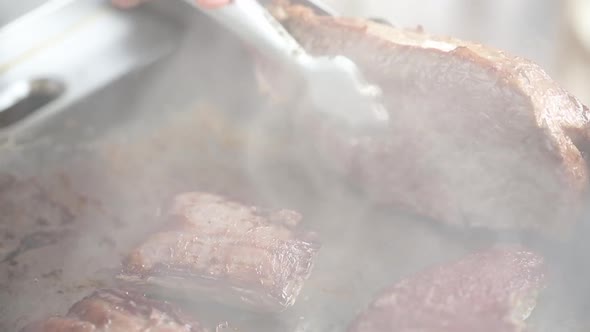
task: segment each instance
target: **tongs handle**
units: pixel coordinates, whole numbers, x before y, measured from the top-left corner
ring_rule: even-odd
[[[265,55],[271,56],[282,64],[292,68],[296,68],[310,62],[311,58],[302,47],[270,13],[256,0],[235,0],[231,3],[218,8],[208,9],[202,8],[195,4],[194,0],[186,0],[219,23],[234,33],[245,42],[255,47]]]

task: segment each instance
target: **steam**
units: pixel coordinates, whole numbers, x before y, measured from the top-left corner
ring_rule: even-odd
[[[318,269],[327,266],[347,280],[352,298],[361,299],[372,284],[383,286],[424,262],[436,263],[453,254],[501,243],[525,243],[544,253],[554,251],[555,236],[569,229],[581,212],[567,207],[580,206],[582,197],[558,169],[568,166],[548,157],[562,141],[560,136],[539,127],[531,109],[530,98],[517,93],[496,73],[477,64],[433,52],[431,57],[420,53],[373,50],[371,44],[352,35],[344,45],[336,43],[338,36],[322,30],[315,34],[295,28],[295,35],[303,39],[305,46],[319,53],[338,54],[342,52],[364,66],[367,74],[385,89],[393,123],[390,136],[351,137],[317,116],[302,95],[291,96],[290,103],[276,108],[275,112],[289,112],[285,116],[292,125],[291,140],[283,152],[306,175],[307,208],[311,207],[309,226],[318,228],[328,244],[323,248],[326,260],[318,263]],[[269,181],[269,172],[260,166],[261,155],[255,146],[247,150],[248,169],[267,196],[279,201],[279,194],[285,195],[284,202],[294,202],[293,197],[288,197],[291,187]],[[395,255],[385,262],[379,252],[401,252],[415,256],[415,262],[393,262]],[[270,86],[284,86],[285,79],[275,71],[265,74]],[[266,128],[272,117],[261,115],[257,127]],[[336,261],[361,263],[354,271],[345,265],[335,266]],[[377,208],[377,203],[397,207],[392,210]],[[367,252],[381,245],[383,249],[372,256]],[[333,234],[338,234],[340,246],[331,241]],[[533,72],[539,69],[528,63],[523,65]],[[371,275],[384,277],[389,281],[371,279]],[[418,215],[403,214],[402,210],[414,212]],[[380,236],[391,241],[383,245]],[[543,234],[537,238],[526,232]],[[410,237],[415,245],[403,241]],[[310,287],[319,287],[315,279]],[[443,222],[448,226],[434,226]]]
[[[214,309],[210,325],[227,320],[244,331],[255,330],[262,325],[271,332],[278,325],[316,331],[342,330],[380,290],[405,276],[439,263],[500,242],[527,242],[519,233],[461,230],[471,221],[463,219],[464,211],[456,210],[449,215],[441,213],[450,206],[471,205],[477,214],[490,213],[489,206],[500,206],[504,203],[529,204],[527,200],[510,197],[511,181],[536,178],[526,190],[535,198],[537,188],[559,185],[543,177],[539,158],[524,164],[518,153],[529,151],[542,136],[523,137],[523,141],[507,139],[514,149],[480,149],[479,140],[505,137],[501,129],[486,131],[499,125],[498,121],[520,125],[521,118],[496,120],[482,110],[487,107],[498,107],[515,116],[521,116],[518,104],[488,105],[475,98],[470,108],[482,127],[464,127],[459,119],[447,118],[442,107],[439,114],[430,114],[425,105],[417,106],[415,99],[425,98],[419,91],[430,88],[399,76],[411,68],[393,55],[367,59],[378,52],[351,51],[360,63],[378,63],[380,67],[374,72],[367,70],[371,77],[394,93],[389,105],[395,125],[391,129],[391,137],[350,137],[316,116],[300,92],[298,82],[277,72],[264,73],[272,79],[269,87],[288,92],[287,104],[261,102],[250,59],[233,37],[214,35],[198,26],[170,61],[165,61],[148,73],[129,79],[141,88],[127,89],[112,103],[120,108],[121,123],[90,144],[84,144],[83,152],[77,160],[64,162],[45,173],[53,181],[57,176],[52,170],[65,170],[74,186],[69,189],[81,236],[60,245],[52,254],[52,261],[62,262],[65,276],[58,284],[25,292],[27,299],[42,298],[35,312],[42,312],[50,300],[59,296],[64,309],[89,290],[108,282],[109,269],[117,269],[121,258],[145,235],[161,226],[160,215],[172,195],[182,191],[203,190],[239,198],[252,204],[298,209],[305,217],[302,227],[318,232],[323,245],[314,271],[295,307],[280,318],[255,319],[247,315]],[[473,78],[475,88],[495,94],[488,73],[454,63],[445,70],[457,69],[457,76],[442,84]],[[38,257],[31,262],[39,263],[42,273],[29,273],[25,282],[14,283],[16,293],[26,290],[28,282],[51,269]],[[514,210],[508,207],[494,215],[502,229],[524,220],[506,220]],[[519,171],[514,178],[506,177],[494,166],[506,163]],[[453,174],[449,188],[434,187],[437,177]],[[454,188],[461,188],[465,202],[452,201]],[[433,105],[453,105],[443,97],[429,101]],[[556,206],[567,201],[556,189],[554,202]],[[528,224],[536,222],[536,214],[523,216]],[[455,225],[442,227],[441,219],[454,221]],[[438,66],[424,69],[424,73],[445,69]],[[409,195],[417,199],[399,202],[399,198]],[[529,210],[548,208],[532,204]],[[398,79],[378,79],[383,74]],[[433,209],[423,209],[426,199]],[[475,186],[483,189],[473,196]],[[463,130],[470,131],[468,136],[460,136]],[[412,181],[422,182],[422,186],[412,185]],[[192,308],[197,313],[208,308]],[[80,286],[81,277],[89,283]],[[19,316],[18,309],[8,313]],[[56,290],[67,293],[55,295]]]

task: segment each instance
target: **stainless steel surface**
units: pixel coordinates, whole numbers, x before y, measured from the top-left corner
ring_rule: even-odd
[[[54,78],[64,84],[66,91],[57,99],[40,111],[33,114],[17,126],[21,128],[36,123],[35,117],[51,116],[55,113],[123,75],[155,61],[173,50],[179,41],[175,35],[181,32],[180,27],[176,27],[145,12],[123,13],[111,7],[107,1],[95,0],[83,1],[62,0],[48,2],[27,15],[1,29],[0,38],[0,91],[20,82],[32,80],[41,76]],[[0,130],[0,136],[17,135],[15,130]]]
[[[0,27],[1,27],[8,23],[13,21],[40,6],[44,4],[48,0],[20,0],[18,1],[4,0],[0,2]]]
[[[309,7],[313,9],[317,14],[331,16],[337,16],[338,12],[322,0],[310,0],[312,1],[304,0],[295,0],[297,1],[293,1],[293,3],[298,3]]]
[[[0,147],[0,319],[0,331],[16,331],[32,319],[63,313],[75,302],[98,287],[109,286],[124,254],[157,226],[162,204],[175,193],[188,190],[203,190],[229,195],[255,204],[299,209],[305,216],[304,227],[317,232],[323,244],[312,276],[294,307],[278,316],[259,316],[204,303],[198,305],[180,304],[212,330],[221,321],[240,331],[342,331],[355,315],[385,286],[423,268],[501,241],[530,240],[519,235],[452,231],[399,211],[378,209],[370,205],[340,181],[299,160],[284,119],[286,110],[271,109],[257,94],[250,58],[237,40],[201,15],[187,11],[188,7],[176,2],[161,9],[161,3],[136,12],[110,12],[114,16],[104,22],[125,22],[117,53],[108,42],[103,45],[109,56],[85,52],[68,61],[72,66],[29,66],[27,61],[11,67],[9,82],[46,73],[45,69],[57,67],[67,80],[68,96],[5,131]],[[551,266],[552,291],[542,294],[540,307],[533,314],[534,323],[541,325],[537,331],[585,331],[577,311],[589,302],[584,252],[567,244],[541,245]],[[120,53],[143,50],[130,40],[144,32],[171,31],[163,45],[178,45],[175,50],[149,65],[133,66],[90,88],[84,82],[96,82],[85,75],[70,75],[60,70],[93,64],[95,60],[125,59]],[[46,50],[53,58],[40,53],[37,61],[69,56],[97,42],[83,33],[64,51]],[[177,33],[176,20],[168,20],[169,15],[184,21],[184,33]],[[81,84],[87,93],[77,94],[75,84]]]
[[[362,73],[352,61],[343,56],[329,57],[315,57],[308,54],[299,44],[265,8],[256,0],[241,0],[226,5],[220,8],[210,9],[200,8],[202,12],[211,17],[221,25],[234,33],[264,56],[303,78],[306,85],[307,96],[317,110],[353,128],[365,128],[386,127],[388,120],[388,114],[380,103],[381,91],[377,86],[370,85],[363,77]],[[193,0],[186,0],[186,2],[199,8]]]
[[[186,0],[185,2],[199,9],[205,14],[209,16],[225,28],[234,33],[248,44],[254,47],[263,54],[284,65],[297,68],[303,64],[299,63],[300,59],[307,60],[309,57],[306,52],[299,44],[263,6],[256,0],[246,0],[234,2],[220,8],[210,9],[200,7],[193,0]]]
[[[36,78],[34,79],[19,81],[3,89],[0,93],[0,128],[6,128],[22,120],[28,116],[59,98],[65,91],[65,85],[59,79],[53,78]]]

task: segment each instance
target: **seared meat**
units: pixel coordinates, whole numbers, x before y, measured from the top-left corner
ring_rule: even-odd
[[[141,332],[145,331],[160,332],[196,332],[205,331],[199,324],[188,320],[174,308],[166,303],[150,300],[141,295],[119,290],[100,290],[85,298],[73,305],[66,317],[52,317],[42,321],[34,323],[24,328],[22,332],[89,332],[93,331],[110,332]]]
[[[171,227],[149,237],[129,255],[125,263],[125,271],[118,278],[144,289],[160,290],[165,294],[171,294],[189,299],[194,298],[196,293],[206,293],[218,301],[262,311],[281,311],[294,303],[306,279],[310,276],[314,257],[319,247],[311,240],[309,234],[297,234],[294,229],[302,217],[298,213],[289,210],[267,211],[233,202],[219,196],[203,193],[186,193],[176,197],[169,214],[172,220]]]
[[[535,305],[538,292],[543,288],[545,279],[543,258],[534,253],[519,247],[505,247],[492,249],[470,255],[453,263],[433,268],[401,281],[385,292],[351,325],[349,332],[403,332],[407,331],[436,332],[505,332],[524,331],[523,321],[529,316]]]
[[[474,43],[429,35],[419,30],[405,30],[365,20],[316,16],[307,8],[276,0],[272,10],[290,32],[310,53],[318,55],[345,55],[357,63],[369,80],[381,86],[385,96],[384,101],[392,120],[386,135],[348,137],[310,109],[294,91],[280,91],[281,99],[298,108],[296,126],[300,131],[297,140],[308,138],[321,162],[357,183],[379,203],[395,204],[449,224],[497,229],[515,229],[542,230],[550,234],[566,230],[580,214],[583,201],[588,191],[588,168],[578,147],[590,141],[589,110],[555,82],[537,65],[528,60]],[[260,75],[275,91],[285,85],[284,77],[268,70],[268,62],[261,66]],[[291,99],[285,93],[294,93]]]

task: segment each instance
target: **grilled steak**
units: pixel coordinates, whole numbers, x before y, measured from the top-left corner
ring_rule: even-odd
[[[589,110],[550,78],[540,67],[528,60],[477,44],[454,39],[428,35],[419,29],[413,30],[400,29],[366,20],[316,16],[310,9],[277,0],[271,10],[297,40],[311,53],[317,55],[344,55],[356,62],[370,81],[381,86],[384,93],[384,102],[392,120],[387,135],[346,137],[328,121],[319,117],[293,90],[276,92],[298,109],[295,125],[301,131],[297,139],[309,139],[323,164],[351,179],[373,197],[376,202],[397,205],[449,224],[497,229],[541,230],[551,234],[567,230],[580,215],[582,203],[588,192],[588,169],[580,151],[589,141]],[[260,77],[275,90],[288,85],[270,64],[266,61],[260,70]]]
[[[349,332],[403,332],[407,331],[436,332],[470,332],[474,331],[487,332],[524,331],[524,321],[530,314],[534,307],[538,292],[543,288],[545,276],[543,258],[525,249],[517,247],[502,247],[476,253],[450,264],[433,268],[401,281],[388,290],[370,305],[368,309],[356,319],[350,328]]]
[[[302,217],[297,213],[289,210],[267,211],[233,202],[219,196],[203,193],[186,193],[176,197],[170,211],[171,224],[168,228],[149,237],[129,255],[125,263],[125,270],[118,278],[146,290],[160,290],[164,293],[191,299],[198,293],[206,293],[218,301],[258,311],[280,311],[294,304],[305,280],[309,277],[318,245],[309,239],[309,234],[298,234],[294,229]]]
[[[36,322],[24,328],[21,332],[92,332],[96,331],[107,332],[141,332],[145,331],[162,332],[198,332],[205,331],[198,323],[188,320],[175,308],[166,303],[154,301],[146,298],[144,296],[120,290],[100,290],[85,298],[72,306],[66,317],[52,317],[42,321]]]

